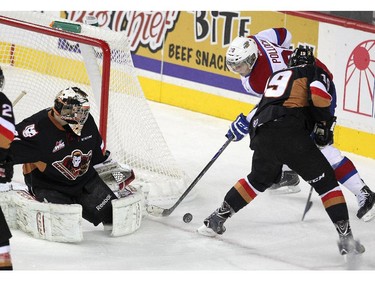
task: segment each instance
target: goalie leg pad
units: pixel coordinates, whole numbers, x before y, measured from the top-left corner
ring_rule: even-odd
[[[18,228],[36,238],[57,242],[79,242],[83,240],[82,225],[82,207],[78,204],[63,204],[45,203],[37,201],[27,191],[17,191],[14,197],[14,202],[17,207],[17,220]]]
[[[14,194],[15,196],[16,191],[9,191],[5,192],[0,192],[0,205],[3,212],[5,218],[10,229],[11,228],[16,229],[17,227],[16,207],[13,198]]]
[[[140,228],[142,220],[142,195],[138,193],[134,193],[134,194],[123,198],[112,200],[113,214],[113,224],[111,236],[121,236],[133,233]]]

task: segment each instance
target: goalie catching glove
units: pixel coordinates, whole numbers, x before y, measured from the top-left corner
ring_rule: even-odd
[[[246,118],[246,117],[242,112],[236,119],[230,126],[230,128],[225,136],[229,139],[231,139],[236,142],[237,141],[239,141],[245,136],[249,133],[249,123]]]
[[[333,141],[334,133],[333,133],[336,123],[336,118],[334,115],[330,120],[323,122],[317,122],[315,125],[313,132],[313,139],[317,146],[322,147],[333,144],[334,140]]]
[[[125,164],[121,165],[117,162],[109,158],[104,162],[100,164],[95,165],[94,167],[98,173],[101,178],[107,185],[116,195],[118,197],[125,197],[130,195],[135,192],[129,184],[136,178],[133,171],[130,167]]]

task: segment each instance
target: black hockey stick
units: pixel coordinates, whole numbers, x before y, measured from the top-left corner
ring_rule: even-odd
[[[305,208],[303,214],[301,221],[303,221],[307,212],[311,209],[313,202],[311,201],[311,197],[313,189],[313,187],[311,186],[307,200]]]
[[[148,213],[154,216],[163,217],[169,216],[175,209],[183,200],[193,188],[202,177],[217,159],[230,143],[232,140],[232,138],[229,138],[224,144],[209,162],[195,179],[185,191],[171,208],[167,209],[153,205],[148,205],[146,209]]]

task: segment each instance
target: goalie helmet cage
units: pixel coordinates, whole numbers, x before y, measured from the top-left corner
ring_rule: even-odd
[[[6,78],[4,91],[12,101],[24,91],[27,93],[19,102],[15,108],[15,117],[18,122],[42,109],[52,106],[55,97],[60,90],[77,85],[89,95],[91,111],[113,159],[130,166],[134,170],[136,177],[134,183],[142,186],[148,201],[157,204],[168,204],[175,201],[185,190],[188,180],[186,174],[179,168],[166,143],[139,84],[129,49],[129,42],[124,33],[78,23],[37,12],[1,12],[0,13],[0,63]],[[62,22],[77,28],[76,33],[64,31],[50,27],[53,22]]]

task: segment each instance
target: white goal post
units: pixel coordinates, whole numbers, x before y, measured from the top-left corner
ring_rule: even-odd
[[[51,107],[57,93],[67,87],[78,86],[89,95],[93,115],[108,149],[112,154],[112,158],[133,168],[136,178],[134,184],[142,185],[148,201],[157,204],[168,204],[175,201],[185,190],[189,179],[177,164],[164,139],[140,86],[130,53],[128,40],[123,32],[116,32],[102,28],[74,22],[37,12],[26,12],[0,11],[0,63],[5,75],[5,86],[4,91],[11,101],[24,91],[28,93],[19,102],[15,110],[15,117],[18,122],[44,108]],[[66,31],[66,26],[70,27],[74,30]]]

